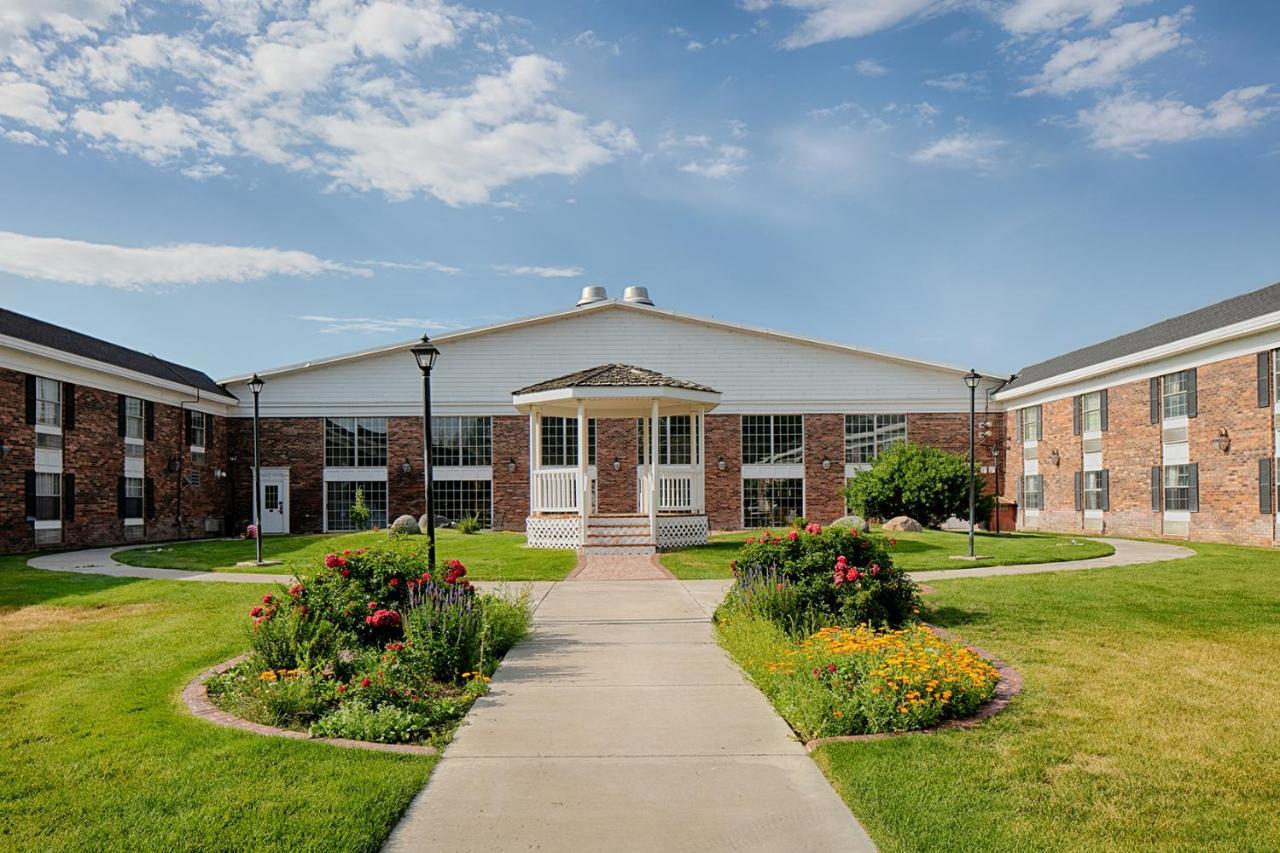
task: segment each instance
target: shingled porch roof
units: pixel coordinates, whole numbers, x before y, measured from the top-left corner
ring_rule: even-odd
[[[671,388],[711,394],[720,393],[707,386],[673,377],[648,369],[626,364],[610,363],[578,371],[530,385],[512,392],[516,396],[577,388]]]

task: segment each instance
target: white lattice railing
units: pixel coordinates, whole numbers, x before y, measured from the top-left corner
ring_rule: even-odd
[[[659,492],[658,499],[658,512],[680,512],[701,511],[704,482],[702,471],[692,466],[659,466],[658,481]],[[638,512],[648,513],[651,490],[650,474],[639,468],[637,479],[638,494],[637,499]]]
[[[533,471],[533,512],[552,513],[577,513],[579,509],[579,471],[575,468],[544,468]],[[592,498],[593,510],[596,499],[596,480],[588,473],[588,485]]]
[[[578,548],[582,543],[582,531],[580,519],[569,517],[528,517],[526,522],[527,545],[532,548]]]
[[[688,515],[684,516],[658,517],[657,546],[660,550],[688,547],[705,544],[709,541],[709,525],[706,515]]]

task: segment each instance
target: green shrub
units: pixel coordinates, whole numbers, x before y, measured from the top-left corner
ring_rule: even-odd
[[[335,705],[338,697],[335,684],[322,676],[318,677],[304,670],[271,669],[260,658],[252,657],[243,663],[208,681],[206,687],[211,701],[238,716],[260,723],[288,729],[304,728]]]
[[[406,644],[425,672],[436,681],[452,683],[462,680],[463,673],[475,672],[482,668],[484,621],[482,612],[476,607],[474,597],[441,596],[425,602],[410,613],[406,629]]]
[[[349,518],[356,530],[367,530],[369,525],[371,514],[366,502],[363,488],[357,487],[355,491],[353,502],[349,510]]]
[[[314,737],[328,737],[387,743],[404,743],[420,741],[429,736],[433,723],[429,716],[390,705],[381,705],[373,708],[363,700],[352,699],[311,725],[310,734]]]
[[[894,566],[885,538],[839,527],[823,530],[812,524],[804,531],[792,531],[777,537],[767,530],[758,538],[749,538],[732,564],[736,580],[723,607],[756,613],[792,632],[805,631],[822,624],[871,625],[897,627],[913,620],[919,605],[918,588],[904,572]]]
[[[532,617],[532,608],[529,596],[529,591],[526,587],[514,598],[495,595],[482,596],[478,600],[482,616],[483,627],[481,668],[486,674],[492,672],[497,663],[509,650],[526,637],[529,631]]]
[[[928,527],[936,527],[950,517],[968,518],[970,471],[967,457],[931,447],[908,443],[894,446],[877,457],[870,469],[860,473],[845,488],[844,493],[849,506],[863,517],[883,520],[905,515]],[[994,501],[991,496],[982,494],[984,481],[981,475],[973,475],[976,497],[976,517],[981,520],[989,516]]]
[[[456,530],[463,534],[470,535],[480,533],[483,529],[483,523],[478,515],[468,515],[458,520],[455,526]]]
[[[341,647],[349,643],[351,636],[337,625],[311,610],[303,599],[305,585],[298,583],[288,587],[281,587],[281,593],[263,595],[262,604],[252,608],[250,614],[253,618],[250,634],[251,647],[264,668],[270,670],[319,669],[330,663],[336,658]]]

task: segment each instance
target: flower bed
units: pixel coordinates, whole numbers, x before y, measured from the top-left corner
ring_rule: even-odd
[[[514,598],[479,594],[466,579],[466,567],[454,560],[431,571],[419,544],[397,541],[371,548],[327,555],[314,575],[266,596],[249,610],[251,651],[244,661],[208,679],[206,689],[210,701],[224,711],[259,724],[308,733],[313,736],[390,743],[431,743],[445,740],[476,698],[486,692],[488,679],[501,657],[527,633],[530,617],[527,593]]]

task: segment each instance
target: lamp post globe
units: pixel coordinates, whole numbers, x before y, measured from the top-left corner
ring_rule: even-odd
[[[425,513],[427,518],[428,556],[429,565],[428,570],[434,573],[436,569],[435,519],[433,503],[432,429],[430,375],[439,353],[438,349],[430,340],[428,335],[423,335],[419,343],[410,348],[423,377],[423,434]]]

